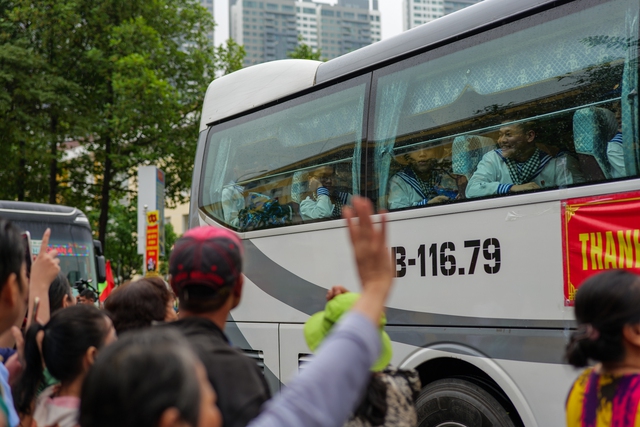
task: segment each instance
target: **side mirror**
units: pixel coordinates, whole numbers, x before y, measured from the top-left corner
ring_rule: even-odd
[[[103,283],[106,279],[106,265],[105,258],[103,254],[101,242],[97,240],[92,241],[94,244],[95,258],[97,278],[98,283]]]

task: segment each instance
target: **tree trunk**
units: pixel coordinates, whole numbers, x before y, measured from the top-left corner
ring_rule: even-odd
[[[51,158],[50,162],[49,181],[49,204],[57,204],[57,175],[58,171],[57,164],[57,127],[58,121],[57,116],[51,116],[51,135],[50,150]]]
[[[18,201],[25,201],[25,183],[27,182],[26,165],[26,144],[24,140],[20,140],[19,143],[19,167],[17,179],[17,197]]]
[[[105,159],[103,179],[101,191],[100,209],[100,213],[98,229],[98,237],[102,245],[103,253],[106,249],[106,236],[109,212],[110,193],[109,189],[113,175],[112,172],[113,164],[111,159],[112,143],[111,135],[105,138]]]

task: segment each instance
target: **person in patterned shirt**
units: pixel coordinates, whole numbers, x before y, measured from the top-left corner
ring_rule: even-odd
[[[572,335],[564,356],[568,362],[577,367],[587,367],[574,383],[569,392],[566,402],[566,419],[567,427],[636,427],[640,425],[640,276],[623,270],[612,270],[590,277],[578,289],[575,300],[575,314],[578,325],[577,329]],[[596,366],[588,366],[593,362],[597,362]]]

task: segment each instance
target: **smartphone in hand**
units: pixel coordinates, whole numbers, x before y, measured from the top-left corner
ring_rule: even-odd
[[[33,254],[32,249],[32,243],[30,234],[29,230],[22,233],[22,237],[24,242],[25,252],[25,260],[27,268],[27,277],[30,278],[30,272],[33,260],[32,255]]]

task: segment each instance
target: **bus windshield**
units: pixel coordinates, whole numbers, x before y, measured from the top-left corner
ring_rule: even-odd
[[[91,280],[91,283],[96,284],[97,280],[94,258],[93,238],[89,229],[79,225],[56,223],[34,220],[25,221],[17,220],[15,223],[21,228],[31,233],[33,255],[38,255],[40,248],[42,235],[47,228],[51,228],[51,235],[48,248],[57,250],[61,269],[66,275],[71,285],[80,280]]]

